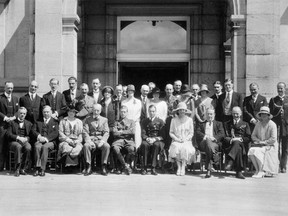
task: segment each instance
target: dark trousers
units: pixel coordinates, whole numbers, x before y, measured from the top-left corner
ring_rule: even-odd
[[[46,167],[48,156],[49,151],[52,151],[55,147],[53,142],[44,143],[36,142],[35,145],[35,158],[36,168],[41,168],[44,172],[46,169]]]
[[[6,135],[7,127],[6,123],[4,126],[3,123],[0,127],[0,170],[1,172],[4,168],[4,165],[7,158],[8,158],[7,155],[8,154],[6,142]],[[7,167],[8,169],[10,168],[8,167]]]
[[[121,152],[122,148],[123,149],[127,152],[126,161],[130,164],[134,159],[136,151],[135,145],[134,141],[128,141],[124,139],[120,139],[118,140],[113,142],[112,147],[113,152],[115,156],[119,161],[122,167],[125,167],[125,160]]]
[[[92,161],[91,156],[93,152],[97,149],[101,150],[101,165],[106,164],[107,164],[108,159],[110,151],[110,145],[108,143],[104,143],[101,147],[97,147],[97,144],[91,143],[85,143],[83,147],[84,158],[86,163],[91,164]]]
[[[210,139],[206,139],[201,141],[198,147],[200,151],[205,152],[206,156],[205,166],[207,170],[211,164],[211,163],[213,160],[213,155],[217,153],[219,150],[219,145],[215,142],[211,141]]]
[[[152,168],[155,168],[157,164],[157,155],[162,152],[165,144],[161,141],[157,141],[152,144],[150,144],[146,141],[143,141],[140,147],[140,154],[143,158],[143,160],[141,160],[141,164],[142,168],[147,168],[147,161],[149,152],[151,152],[152,158]]]
[[[15,169],[27,169],[29,164],[31,152],[31,147],[30,143],[27,142],[23,144],[19,144],[21,143],[14,141],[9,143],[9,147],[10,151],[13,151],[14,153]],[[22,157],[22,161],[21,158],[21,153],[23,153]]]
[[[244,166],[243,154],[244,148],[244,144],[242,142],[238,141],[233,141],[231,144],[230,151],[229,149],[228,155],[233,161],[234,167],[236,172],[243,170]]]
[[[280,168],[282,169],[286,169],[287,160],[288,150],[288,137],[286,136],[282,136],[284,137],[281,137],[282,146],[282,150],[280,162]]]

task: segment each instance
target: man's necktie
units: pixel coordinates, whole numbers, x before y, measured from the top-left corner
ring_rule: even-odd
[[[230,102],[230,92],[227,92],[226,102],[227,106]]]

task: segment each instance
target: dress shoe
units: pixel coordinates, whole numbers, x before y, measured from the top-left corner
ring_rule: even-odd
[[[259,173],[253,177],[255,178],[262,178],[266,175],[265,174],[262,170],[261,172],[257,172]]]
[[[157,173],[155,168],[152,168],[151,173],[151,174],[156,176],[157,175],[159,174]]]
[[[118,169],[115,171],[115,174],[119,175],[122,174],[122,171]]]
[[[20,171],[17,169],[14,173],[15,178],[16,177],[19,177],[20,175]]]
[[[86,174],[84,173],[88,173],[87,172],[86,168],[84,168],[81,173],[84,175]]]
[[[89,164],[88,169],[87,167],[85,174],[84,172],[84,176],[88,176],[92,174],[91,164],[90,166]]]
[[[286,168],[282,168],[281,171],[281,173],[286,173]]]
[[[132,169],[128,166],[130,165],[126,165],[124,169],[126,175],[130,175],[132,173]]]
[[[141,175],[146,175],[147,173],[148,172],[144,169],[141,170]]]
[[[256,178],[257,177],[259,172],[258,171],[256,172],[252,175],[252,178]]]
[[[39,171],[37,170],[36,170],[33,175],[35,177],[39,175]]]
[[[210,178],[211,176],[211,172],[212,171],[208,170],[205,176],[205,178]]]
[[[20,174],[23,175],[27,175],[26,171],[24,169],[20,169]]]
[[[226,164],[225,170],[230,171],[231,170],[233,165],[233,161],[231,160],[230,159],[227,165]]]
[[[45,175],[45,172],[46,171],[42,170],[39,175],[42,177],[46,176]]]
[[[108,174],[107,169],[106,171],[106,167],[103,167],[101,173],[103,176],[107,176]]]
[[[241,173],[243,172],[237,172],[236,174],[236,178],[243,179],[245,179],[245,176]]]

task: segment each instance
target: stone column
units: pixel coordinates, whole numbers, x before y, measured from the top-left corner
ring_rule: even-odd
[[[60,87],[59,91],[62,91],[67,88],[67,77],[72,76],[77,76],[77,29],[75,24],[79,23],[79,18],[77,15],[77,0],[65,0],[61,1],[57,0],[51,0],[47,1],[39,0],[35,0],[35,78],[40,85],[39,92],[41,94],[48,92],[50,90],[49,85],[49,80],[54,77],[60,81]]]
[[[246,32],[245,19],[244,15],[232,15],[231,18],[231,22],[232,27],[231,32],[232,37],[231,38],[231,79],[233,80],[234,86],[234,90],[241,93],[245,93],[246,85],[245,79],[246,71],[246,61],[245,54],[246,41],[245,34]]]
[[[63,2],[62,17],[62,72],[62,87],[63,89],[68,88],[67,80],[71,76],[77,77],[77,34],[78,30],[77,25],[79,24],[80,20],[78,15],[77,14],[77,0],[66,0]]]
[[[276,84],[281,80],[280,77],[279,61],[280,43],[279,37],[280,33],[280,1],[262,0],[249,0],[247,3],[247,30],[246,59],[247,63],[246,68],[246,90],[248,93],[248,85],[252,82],[257,82],[260,86],[260,92],[269,98],[276,95]]]

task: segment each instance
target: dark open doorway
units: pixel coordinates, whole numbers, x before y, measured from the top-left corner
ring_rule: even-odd
[[[174,81],[179,79],[184,83],[188,83],[188,62],[119,62],[119,83],[124,85],[133,84],[135,85],[137,95],[138,95],[142,84],[148,84],[150,81],[155,82],[158,87],[164,92],[165,84],[169,83],[173,84]]]

